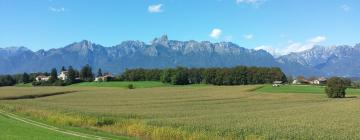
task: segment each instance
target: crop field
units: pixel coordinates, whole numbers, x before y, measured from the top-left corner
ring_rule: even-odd
[[[42,94],[69,91],[75,91],[70,93],[29,99],[7,100],[0,100],[0,109],[36,120],[41,120],[54,126],[75,127],[97,131],[122,136],[128,136],[141,139],[218,139],[322,139],[326,140],[333,139],[360,139],[360,106],[360,98],[357,98],[360,93],[356,89],[352,91],[350,98],[338,99],[328,99],[325,94],[320,94],[320,89],[313,89],[317,94],[304,94],[294,91],[303,90],[298,87],[273,87],[266,85],[256,85],[252,86],[162,86],[158,87],[129,89],[112,87],[78,86],[58,88],[50,87],[37,88],[33,87],[0,87],[0,97],[15,96],[24,96],[24,94]],[[313,93],[310,89],[315,87],[307,87],[306,93]]]

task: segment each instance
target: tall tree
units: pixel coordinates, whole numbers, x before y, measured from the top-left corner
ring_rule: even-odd
[[[56,68],[54,68],[51,70],[50,77],[49,81],[52,83],[53,83],[58,79],[57,75],[57,71]]]
[[[98,69],[97,77],[99,77],[103,76],[101,68]]]
[[[94,76],[92,72],[92,67],[91,69],[90,65],[86,64],[88,65],[86,65],[81,69],[80,74],[80,79],[84,81],[90,82],[94,80]]]
[[[63,66],[62,65],[61,71],[66,71],[66,68]]]
[[[30,82],[30,78],[29,74],[25,73],[23,73],[21,80],[24,84],[25,82],[25,84]]]
[[[66,80],[68,80],[70,84],[75,83],[76,79],[76,72],[71,65],[70,67],[69,65],[68,72],[68,79]]]

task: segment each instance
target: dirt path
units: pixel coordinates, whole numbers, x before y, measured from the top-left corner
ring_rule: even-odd
[[[103,140],[114,140],[111,138],[105,137],[93,135],[91,134],[87,134],[79,132],[71,131],[72,130],[67,130],[52,126],[39,122],[35,121],[25,118],[20,117],[14,114],[10,113],[0,110],[0,114],[1,114],[8,117],[25,123],[30,124],[34,126],[39,127],[53,131],[60,133],[61,133],[74,136],[80,137],[88,139]]]

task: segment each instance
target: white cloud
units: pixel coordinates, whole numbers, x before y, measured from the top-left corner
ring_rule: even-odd
[[[209,36],[215,39],[219,39],[222,33],[222,30],[217,28],[214,28],[211,32]]]
[[[253,39],[254,36],[252,34],[248,34],[243,36],[245,38],[243,39],[249,40]]]
[[[341,5],[340,7],[343,11],[347,12],[351,10],[351,7],[349,5],[345,4]]]
[[[49,7],[49,10],[53,12],[65,12],[65,8],[63,7],[57,8],[53,7]]]
[[[150,5],[148,8],[148,12],[153,13],[160,13],[164,10],[161,9],[163,8],[163,4],[158,4],[154,5]]]
[[[249,4],[253,5],[258,6],[266,1],[264,0],[236,0],[236,3],[239,4]]]
[[[323,42],[326,41],[326,37],[324,36],[318,36],[313,38],[312,38],[302,43],[303,42],[299,42],[289,41],[287,42],[285,47],[277,48],[275,48],[271,46],[265,45],[259,46],[255,48],[257,50],[262,49],[270,53],[275,56],[279,56],[284,55],[295,52],[300,52],[311,49],[316,45],[318,45]]]
[[[307,41],[312,44],[317,44],[325,41],[326,39],[326,37],[322,36],[319,36],[312,38]]]

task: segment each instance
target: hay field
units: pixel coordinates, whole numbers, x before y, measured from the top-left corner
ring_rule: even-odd
[[[27,90],[32,94],[43,92],[66,91],[79,91],[74,93],[33,99],[17,100],[6,100],[0,102],[0,108],[35,119],[40,119],[54,125],[86,128],[114,134],[136,137],[142,139],[327,139],[360,139],[360,107],[360,100],[355,92],[353,98],[339,99],[327,99],[325,94],[277,93],[259,92],[258,86],[177,86],[171,87],[142,88],[131,90],[121,88],[103,87],[82,87],[46,88],[40,89],[31,87],[21,88],[4,87],[0,89],[0,96],[17,94],[16,88],[20,91]]]

